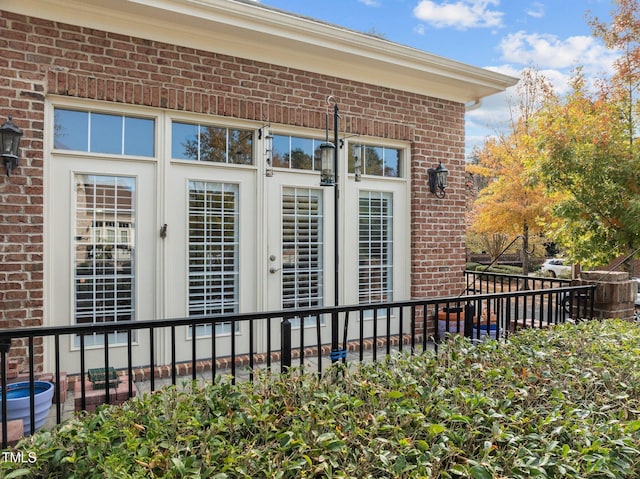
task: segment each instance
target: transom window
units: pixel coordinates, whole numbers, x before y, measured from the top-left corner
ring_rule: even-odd
[[[275,134],[272,140],[272,165],[276,167],[314,171],[321,171],[321,164],[320,145],[324,141],[318,139]]]
[[[58,149],[97,153],[150,157],[154,157],[155,129],[155,120],[147,118],[102,113],[87,111],[80,111],[56,108],[54,112],[54,148]]]
[[[390,193],[366,191],[361,191],[359,201],[359,302],[364,304],[393,301],[393,293],[392,276],[393,268],[393,232],[392,228],[393,218],[392,196]]]
[[[401,150],[382,146],[362,145],[361,151],[363,158],[361,158],[361,174],[366,175],[400,178],[400,168]],[[349,153],[348,165],[350,173],[354,173],[355,159],[355,152],[358,150],[355,144],[350,144]]]
[[[173,159],[202,161],[207,162],[239,164],[249,165],[253,163],[253,131],[207,125],[172,122],[172,133],[171,154]]]

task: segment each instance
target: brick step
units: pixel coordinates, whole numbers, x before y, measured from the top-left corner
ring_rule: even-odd
[[[14,420],[7,421],[7,443],[9,446],[13,445],[20,439],[24,436],[24,424],[22,419],[18,419]],[[2,423],[0,423],[1,428]]]
[[[105,389],[94,389],[92,384],[89,380],[85,380],[85,411],[92,412],[100,405],[106,403],[107,393]],[[128,376],[120,376],[120,382],[116,388],[109,388],[109,404],[118,405],[129,399]],[[82,410],[81,382],[79,381],[74,384],[75,396],[75,410],[78,411]],[[132,397],[136,396],[137,391],[134,386],[132,393]]]

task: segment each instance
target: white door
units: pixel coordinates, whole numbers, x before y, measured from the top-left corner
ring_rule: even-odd
[[[333,304],[331,274],[326,273],[332,270],[333,245],[327,238],[333,238],[333,229],[327,220],[327,211],[333,211],[333,189],[320,187],[318,175],[279,171],[272,177],[267,179],[267,212],[266,216],[267,244],[267,305],[269,310],[290,310],[294,312],[298,309],[324,306]],[[302,318],[293,321],[293,347],[299,346],[301,329],[305,330],[305,344],[316,344],[316,318]],[[322,343],[329,341],[328,318],[321,318]],[[272,331],[271,343],[273,349],[278,349],[280,341],[279,333],[280,329],[278,324]]]
[[[172,318],[229,314],[256,310],[257,273],[256,222],[256,171],[252,169],[184,162],[172,162],[169,167],[166,182],[166,235],[162,245],[166,266],[164,286],[165,317]],[[220,323],[213,327],[212,323],[202,323],[196,327],[195,337],[191,327],[177,328],[175,332],[176,361],[191,360],[193,340],[196,344],[196,357],[204,358],[227,356],[231,354],[231,342],[236,340],[236,355],[248,352],[249,324],[239,322],[233,331],[230,323]],[[163,343],[163,363],[171,362],[171,336],[167,331]]]
[[[85,159],[57,157],[52,159],[52,191],[50,195],[50,211],[54,218],[49,227],[52,243],[50,263],[52,277],[49,307],[56,325],[67,324],[91,324],[135,320],[149,320],[157,317],[155,264],[157,247],[156,221],[156,166],[154,162],[139,162],[90,158]],[[84,335],[86,368],[104,367],[104,344],[107,340],[110,346],[109,366],[118,368],[127,367],[127,335],[123,332],[116,332],[106,336],[102,334]],[[61,337],[61,369],[69,373],[79,372],[81,337],[76,335]],[[134,333],[132,351],[134,364],[149,364],[148,339],[143,337],[143,333]]]

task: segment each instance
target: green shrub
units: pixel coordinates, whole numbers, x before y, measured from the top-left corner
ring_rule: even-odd
[[[640,329],[634,324],[611,320],[560,326],[544,331],[528,330],[513,336],[508,343],[487,342],[474,346],[459,337],[443,345],[438,356],[432,353],[394,356],[383,362],[330,370],[323,376],[295,371],[286,376],[262,374],[255,383],[231,384],[227,381],[179,390],[172,387],[132,400],[120,407],[107,407],[21,441],[15,449],[37,457],[35,464],[0,463],[0,477],[72,477],[347,478],[528,478],[532,476],[576,478],[637,478],[640,470]]]
[[[481,269],[486,266],[479,263],[473,262],[467,262],[465,268],[466,270],[470,271],[474,271],[481,270]]]
[[[544,262],[544,258],[538,258],[534,257],[530,259],[529,266],[529,270],[532,272],[540,270]]]
[[[520,266],[504,265],[495,265],[491,267],[490,271],[492,272],[508,274],[517,275],[521,275],[522,273],[522,267]]]
[[[518,266],[495,264],[490,266],[471,262],[466,264],[466,270],[478,272],[497,273],[507,274],[514,275],[522,275],[522,267]]]

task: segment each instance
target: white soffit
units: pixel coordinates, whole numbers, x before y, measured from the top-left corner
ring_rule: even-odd
[[[219,53],[337,77],[464,103],[476,101],[502,91],[518,82],[515,78],[451,60],[376,37],[260,5],[250,0],[50,0],[4,1],[0,2],[0,9],[35,17]]]

